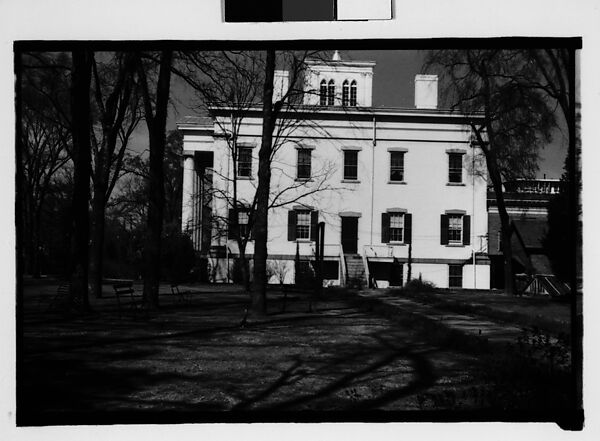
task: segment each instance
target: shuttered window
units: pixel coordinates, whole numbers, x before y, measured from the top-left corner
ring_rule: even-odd
[[[470,216],[461,214],[446,214],[441,216],[441,222],[440,243],[443,245],[470,245]]]
[[[237,233],[242,238],[247,238],[251,239],[252,233],[249,224],[250,213],[247,207],[242,207],[237,209],[237,223],[235,217],[235,211],[232,209],[229,210],[228,221],[228,239],[237,239]]]
[[[412,217],[411,213],[395,212],[386,213],[382,213],[381,222],[381,242],[384,243],[397,242],[407,244],[411,243],[412,237]]]
[[[318,217],[318,211],[310,210],[299,210],[297,209],[288,211],[288,240],[293,241],[297,239],[307,240],[308,239],[313,241],[316,240]]]

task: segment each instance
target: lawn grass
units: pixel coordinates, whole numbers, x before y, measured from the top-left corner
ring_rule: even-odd
[[[37,302],[27,302],[39,292],[31,289],[26,295],[21,358],[18,368],[18,422],[22,425],[133,422],[177,422],[222,421],[237,415],[243,420],[258,421],[273,418],[293,421],[307,414],[316,420],[338,420],[338,412],[344,412],[342,419],[360,421],[376,412],[445,411],[476,411],[489,408],[495,380],[490,380],[487,360],[475,351],[465,351],[430,336],[428,329],[411,322],[401,323],[352,305],[341,292],[332,291],[313,305],[313,312],[308,312],[308,299],[298,294],[288,298],[286,312],[282,312],[282,292],[270,292],[269,314],[261,319],[251,318],[245,327],[239,325],[249,302],[247,294],[233,287],[209,287],[194,291],[190,303],[183,303],[163,290],[161,310],[143,315],[119,315],[110,296],[92,301],[95,312],[87,316],[65,316],[36,307]]]
[[[508,295],[498,291],[476,291],[472,290],[464,291],[457,291],[441,289],[422,291],[390,289],[389,294],[406,297],[433,307],[459,313],[472,313],[502,322],[513,324],[529,329],[538,329],[552,334],[570,336],[571,330],[571,310],[568,302],[561,302],[548,297],[529,297]]]

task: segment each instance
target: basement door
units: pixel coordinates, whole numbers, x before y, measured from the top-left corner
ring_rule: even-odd
[[[346,254],[357,254],[358,228],[358,217],[342,217],[341,230],[341,239],[343,251]]]

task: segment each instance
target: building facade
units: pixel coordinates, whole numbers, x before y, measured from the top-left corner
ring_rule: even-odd
[[[437,109],[437,76],[419,75],[415,80],[415,109],[376,108],[372,106],[373,62],[342,61],[337,53],[331,62],[310,62],[302,104],[283,110],[276,133],[276,151],[272,163],[271,193],[272,207],[269,212],[268,246],[269,260],[279,273],[279,280],[294,284],[295,261],[314,259],[317,223],[325,222],[324,276],[328,285],[368,284],[379,287],[400,286],[410,277],[429,281],[440,287],[488,289],[490,284],[490,269],[487,248],[486,174],[475,160],[477,147],[471,143],[470,121],[464,115]],[[238,245],[228,232],[227,219],[231,220],[232,195],[235,189],[239,228],[245,228],[255,192],[262,125],[261,108],[245,109],[243,116],[228,108],[212,108],[210,118],[187,118],[178,124],[184,139],[184,179],[182,228],[192,236],[196,249],[209,260],[210,280],[217,282],[232,281],[231,269],[239,255]],[[283,95],[288,86],[288,72],[278,71],[275,76],[275,100]],[[252,260],[253,243],[250,239],[244,253]],[[227,132],[235,118],[237,130],[234,136]]]
[[[513,270],[516,275],[533,277],[540,276],[548,277],[553,275],[551,265],[546,253],[543,242],[548,228],[548,206],[552,197],[560,193],[562,184],[559,179],[545,179],[522,179],[504,183],[504,201],[511,225],[511,245],[513,257]],[[489,242],[488,256],[491,262],[490,283],[491,288],[504,289],[504,257],[502,253],[501,238],[501,222],[495,193],[491,190],[488,194],[488,220]]]

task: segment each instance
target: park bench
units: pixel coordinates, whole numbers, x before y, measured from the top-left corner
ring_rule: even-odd
[[[113,283],[113,287],[117,301],[119,315],[121,315],[124,302],[121,296],[129,296],[130,299],[129,308],[134,311],[137,312],[142,306],[141,298],[136,298],[135,291],[133,287],[133,282],[129,281],[125,281],[123,282],[119,282]]]
[[[189,303],[190,299],[185,296],[186,292],[184,291],[185,292],[180,291],[178,282],[171,282],[170,286],[171,290],[171,294],[178,297],[179,301],[183,302],[184,303]]]
[[[70,280],[61,280],[56,290],[49,294],[40,296],[39,301],[40,303],[47,302],[47,306],[46,311],[49,312],[53,310],[58,311],[63,311],[74,309],[82,309],[82,303],[81,298],[77,297],[70,299],[71,284]]]

